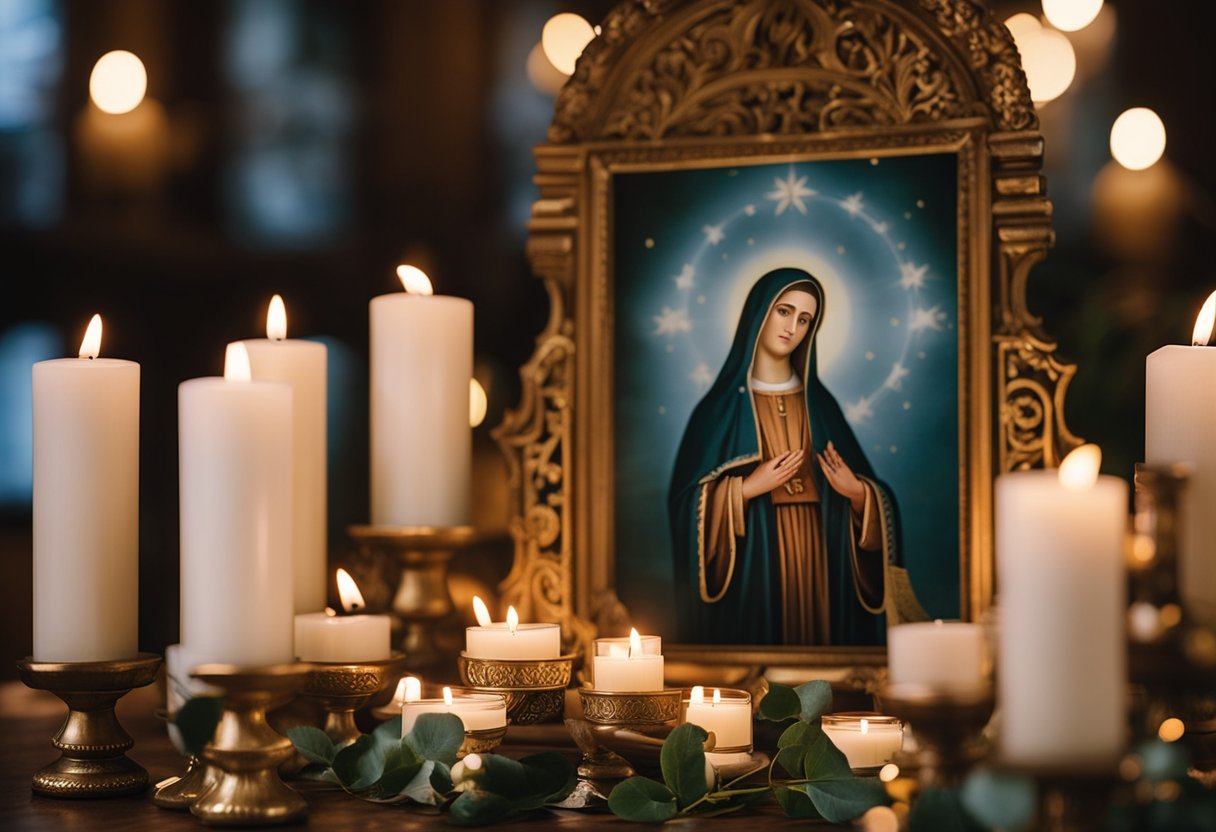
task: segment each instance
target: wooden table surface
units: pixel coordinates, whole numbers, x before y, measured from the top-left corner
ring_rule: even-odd
[[[18,682],[0,683],[0,828],[6,832],[17,830],[78,830],[92,832],[151,830],[199,830],[203,825],[188,813],[159,810],[147,796],[95,800],[62,800],[34,796],[28,787],[32,773],[58,756],[50,741],[66,716],[66,707],[50,693],[31,690]],[[340,791],[308,791],[304,793],[310,809],[307,822],[283,828],[356,829],[362,832],[452,829],[443,816],[426,815],[402,806],[380,806],[363,802]],[[153,713],[160,704],[159,687],[155,685],[131,692],[118,703],[119,720],[137,743],[128,755],[148,769],[152,783],[182,773],[184,761],[170,744],[164,724]],[[514,829],[539,827],[556,830],[572,826],[581,831],[643,829],[649,827],[629,824],[606,813],[562,810],[541,812],[501,826]],[[775,806],[766,806],[734,816],[681,822],[677,829],[712,829],[718,832],[740,832],[760,826],[769,829],[808,829],[808,821],[787,820]],[[511,755],[510,736],[502,751]],[[832,828],[825,823],[815,823],[813,829]],[[539,749],[531,747],[520,751],[527,754]]]

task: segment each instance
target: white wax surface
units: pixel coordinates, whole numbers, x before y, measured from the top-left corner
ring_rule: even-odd
[[[138,500],[140,368],[136,362],[105,358],[87,359],[71,358],[37,362],[33,367],[33,658],[47,662],[101,661],[134,658],[138,652]]]
[[[244,665],[266,665],[293,662],[293,561],[291,549],[292,393],[284,383],[203,378],[183,382],[179,388],[181,555],[181,641],[203,661]]]
[[[248,352],[253,380],[282,381],[293,389],[293,429],[292,546],[294,557],[294,612],[299,613],[316,612],[325,609],[327,590],[327,349],[322,343],[296,339],[277,341],[266,339],[243,340]]]
[[[664,658],[660,655],[645,655],[626,657],[595,655],[593,659],[593,688],[600,691],[611,692],[649,692],[664,690]]]
[[[466,654],[472,658],[495,659],[556,659],[560,654],[560,628],[558,624],[544,623],[527,623],[518,625],[516,631],[512,634],[506,623],[495,623],[485,626],[466,627]]]
[[[1126,667],[1124,543],[1128,509],[1128,487],[1122,479],[1100,476],[1092,489],[1075,493],[1060,486],[1056,470],[1005,473],[996,482],[995,540],[1000,606],[998,706],[1001,710],[1001,758],[1014,765],[1087,767],[1112,765],[1124,749],[1126,726]]]
[[[391,656],[391,621],[388,615],[358,615],[332,616],[322,613],[297,614],[294,619],[295,651],[298,660],[308,662],[347,663],[381,661]]]
[[[1191,463],[1193,467],[1183,495],[1179,560],[1179,589],[1187,610],[1202,620],[1216,621],[1216,557],[1212,556],[1213,542],[1216,538],[1216,448],[1216,347],[1171,346],[1162,348],[1149,355],[1146,362],[1146,462],[1152,464]]]
[[[888,629],[889,672],[891,684],[911,684],[922,685],[939,690],[975,690],[985,682],[986,653],[983,630],[979,624],[962,622],[917,622],[897,625]]]
[[[459,717],[463,723],[466,731],[477,731],[506,727],[506,709],[505,700],[500,696],[484,697],[458,694],[453,696],[453,704],[449,706],[441,699],[426,699],[402,703],[402,736],[406,736],[413,727],[419,716],[425,713],[451,713]]]
[[[713,703],[711,689],[705,689],[705,702],[698,704],[686,700],[684,722],[697,725],[707,731],[715,733],[715,748],[752,747],[752,714],[750,700],[739,697],[724,695],[722,701]]]
[[[856,722],[835,725],[823,724],[823,730],[836,747],[845,755],[851,768],[867,768],[884,765],[901,749],[903,736],[902,725],[880,722],[878,723],[867,721],[867,733],[861,733],[860,717]]]
[[[428,526],[465,526],[471,519],[472,432],[469,423],[470,380],[473,373],[473,304],[467,300],[453,297],[413,295],[401,292],[375,297],[370,303],[370,421],[371,523],[379,525]]]

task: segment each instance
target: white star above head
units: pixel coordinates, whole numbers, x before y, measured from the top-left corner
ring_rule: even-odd
[[[947,319],[947,314],[939,309],[939,305],[935,305],[929,309],[918,308],[913,311],[911,320],[909,324],[909,330],[915,332],[927,329],[938,331],[943,331],[943,324]]]
[[[852,423],[857,424],[864,422],[873,417],[874,414],[871,406],[870,397],[863,397],[856,402],[845,405],[845,415],[847,420]]]
[[[899,390],[902,386],[902,380],[911,373],[901,362],[896,362],[893,366],[883,386],[888,389]]]
[[[692,264],[683,264],[682,272],[677,276],[673,278],[677,288],[681,290],[687,290],[693,288],[694,278],[694,268]]]
[[[691,332],[693,328],[687,316],[687,311],[683,309],[674,309],[664,306],[660,315],[652,316],[657,326],[654,335],[671,335],[683,332]]]
[[[864,208],[863,199],[863,193],[857,192],[842,200],[842,208],[852,217],[856,217],[863,212]]]
[[[711,225],[705,225],[702,230],[706,237],[707,242],[712,245],[716,245],[725,239],[724,230],[724,223],[715,226]]]
[[[795,173],[792,166],[785,180],[774,179],[775,190],[768,193],[765,198],[777,201],[775,215],[779,216],[791,205],[801,213],[805,215],[808,211],[802,197],[815,196],[816,191],[806,187],[807,176],[795,179]]]
[[[898,285],[906,289],[916,289],[923,288],[927,274],[928,264],[917,266],[910,261],[900,263],[901,278]]]
[[[698,364],[695,368],[689,375],[690,380],[699,385],[707,387],[712,384],[713,378],[706,363],[703,362]]]

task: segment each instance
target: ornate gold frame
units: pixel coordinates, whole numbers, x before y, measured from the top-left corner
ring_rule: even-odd
[[[539,195],[529,227],[528,255],[551,300],[550,318],[522,372],[523,400],[494,432],[509,464],[516,557],[503,588],[505,598],[530,619],[559,621],[569,639],[586,643],[597,630],[617,630],[628,618],[613,590],[612,306],[609,213],[611,176],[620,172],[953,151],[958,157],[961,586],[964,618],[977,618],[992,598],[992,475],[1017,468],[1051,466],[1079,441],[1065,426],[1062,404],[1075,367],[1062,363],[1025,302],[1028,274],[1054,242],[1041,168],[1043,143],[1013,40],[1006,28],[972,0],[625,0],[608,15],[558,99],[547,143],[536,148]],[[734,662],[744,674],[775,665],[833,667],[857,684],[872,685],[885,654],[872,648],[706,649],[668,648],[670,657],[695,662]]]

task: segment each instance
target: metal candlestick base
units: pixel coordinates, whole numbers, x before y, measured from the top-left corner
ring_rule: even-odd
[[[1099,832],[1107,828],[1107,814],[1111,795],[1119,778],[1113,769],[1108,772],[1058,771],[1043,770],[1026,772],[1035,777],[1038,784],[1039,802],[1039,816],[1034,828],[1043,832]]]
[[[354,663],[314,663],[304,680],[300,696],[315,701],[325,708],[327,715],[324,731],[335,744],[342,745],[355,741],[360,735],[354,719],[355,712],[395,684],[405,671],[406,656],[396,651],[389,659]]]
[[[933,787],[945,788],[958,786],[972,766],[982,758],[986,750],[979,736],[994,711],[994,697],[990,684],[972,692],[942,692],[918,686],[886,686],[879,694],[883,711],[899,718],[910,726],[918,745],[916,756],[917,779],[922,788]]]
[[[219,775],[215,768],[206,764],[199,757],[190,757],[185,774],[180,777],[173,777],[158,783],[152,799],[155,805],[164,809],[186,811],[208,789],[214,784]]]
[[[560,719],[564,708],[565,690],[571,680],[574,656],[569,655],[550,660],[503,660],[470,657],[462,651],[458,659],[458,667],[463,684],[476,690],[501,694],[506,699],[508,719],[511,724],[525,725]]]
[[[628,778],[636,772],[625,757],[608,747],[620,732],[628,732],[639,741],[652,740],[661,746],[662,739],[678,724],[683,690],[677,689],[649,692],[612,692],[583,687],[578,690],[583,710],[583,720],[566,720],[566,725],[583,754],[578,770],[579,776],[593,783]]]
[[[469,730],[465,732],[465,738],[456,756],[462,759],[469,754],[484,754],[492,752],[500,745],[506,734],[506,726],[499,728]]]
[[[216,825],[264,825],[290,822],[302,818],[308,810],[304,800],[280,779],[277,767],[295,754],[292,743],[269,727],[266,721],[266,711],[289,700],[302,685],[312,665],[300,663],[262,667],[245,667],[215,664],[199,665],[191,675],[222,692],[224,710],[213,740],[204,748],[203,760],[217,770],[214,783],[191,805],[191,812],[205,823]]]
[[[63,753],[58,760],[38,771],[32,779],[31,788],[35,794],[60,798],[97,798],[139,793],[148,787],[148,771],[124,755],[135,743],[118,722],[114,709],[118,700],[133,688],[146,686],[154,680],[162,659],[154,654],[140,653],[136,659],[93,662],[41,662],[28,658],[17,663],[20,678],[29,688],[51,691],[68,705],[69,715],[51,743]]]

